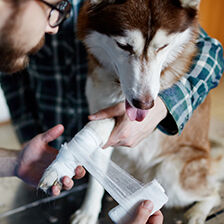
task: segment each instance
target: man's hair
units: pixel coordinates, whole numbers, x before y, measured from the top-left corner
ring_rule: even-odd
[[[10,2],[10,6],[12,9],[12,14],[14,14],[19,15],[17,14],[23,12],[24,6],[25,3],[26,5],[26,2],[32,1],[34,0],[5,0]]]
[[[29,0],[4,0],[7,2],[11,5],[12,8],[17,8],[23,3]]]

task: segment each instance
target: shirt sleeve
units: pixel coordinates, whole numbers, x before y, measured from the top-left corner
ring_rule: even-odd
[[[159,95],[165,104],[169,112],[167,117],[158,125],[158,128],[165,133],[173,135],[177,133],[181,134],[185,125],[192,115],[193,111],[204,101],[208,94],[210,90],[214,88],[218,85],[224,71],[224,66],[223,49],[220,43],[215,39],[209,37],[201,27],[200,31],[200,35],[197,41],[198,53],[194,59],[190,71],[184,76],[175,84],[170,88],[163,90]]]
[[[0,82],[10,111],[11,119],[18,137],[21,143],[23,143],[29,140],[38,134],[42,131],[38,122],[37,115],[36,110],[37,112],[37,107],[35,104],[33,94],[35,94],[31,91],[29,83],[29,77],[27,71],[24,71],[17,74],[10,75],[0,74]]]

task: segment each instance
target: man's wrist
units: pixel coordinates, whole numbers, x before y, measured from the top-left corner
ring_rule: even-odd
[[[161,98],[159,97],[157,97],[156,102],[157,106],[157,110],[159,117],[160,121],[161,121],[166,118],[167,114],[168,114],[168,110],[165,104]]]
[[[0,177],[9,177],[16,176],[16,172],[15,171],[18,164],[19,151],[17,150],[0,149]]]

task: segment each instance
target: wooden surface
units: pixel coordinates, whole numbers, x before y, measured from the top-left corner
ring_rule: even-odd
[[[201,25],[206,31],[209,35],[218,39],[222,44],[224,47],[224,21],[223,17],[224,11],[224,0],[203,0],[201,1],[200,12],[200,21]]]

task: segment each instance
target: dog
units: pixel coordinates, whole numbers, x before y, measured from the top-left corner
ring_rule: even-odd
[[[197,51],[195,44],[199,30],[199,26],[197,17],[200,0],[87,0],[82,7],[78,19],[78,37],[85,45],[88,53],[89,65],[89,73],[86,86],[86,91],[90,112],[93,113],[120,102],[126,101],[126,108],[129,118],[140,122],[145,119],[149,110],[153,107],[160,90],[169,88],[181,78],[188,70]],[[105,150],[109,158],[113,152],[113,159],[141,181],[147,183],[156,177],[165,189],[169,199],[166,207],[184,207],[196,203],[187,211],[186,216],[189,224],[201,224],[205,222],[207,216],[212,208],[220,203],[218,174],[214,171],[221,159],[214,159],[211,155],[208,136],[210,99],[208,98],[199,106],[186,126],[181,136],[168,136],[156,130],[135,147],[131,152],[123,147],[118,147],[114,151],[111,147]],[[82,207],[73,215],[71,223],[74,224],[78,223],[93,224],[97,223],[98,216],[101,209],[101,202],[104,192],[103,188],[91,177],[87,193]],[[89,122],[88,125],[95,130],[103,140],[103,145],[107,142],[116,120],[112,118],[99,121]],[[50,175],[48,170],[41,182],[46,182],[46,176]],[[52,185],[47,183],[48,188]]]

